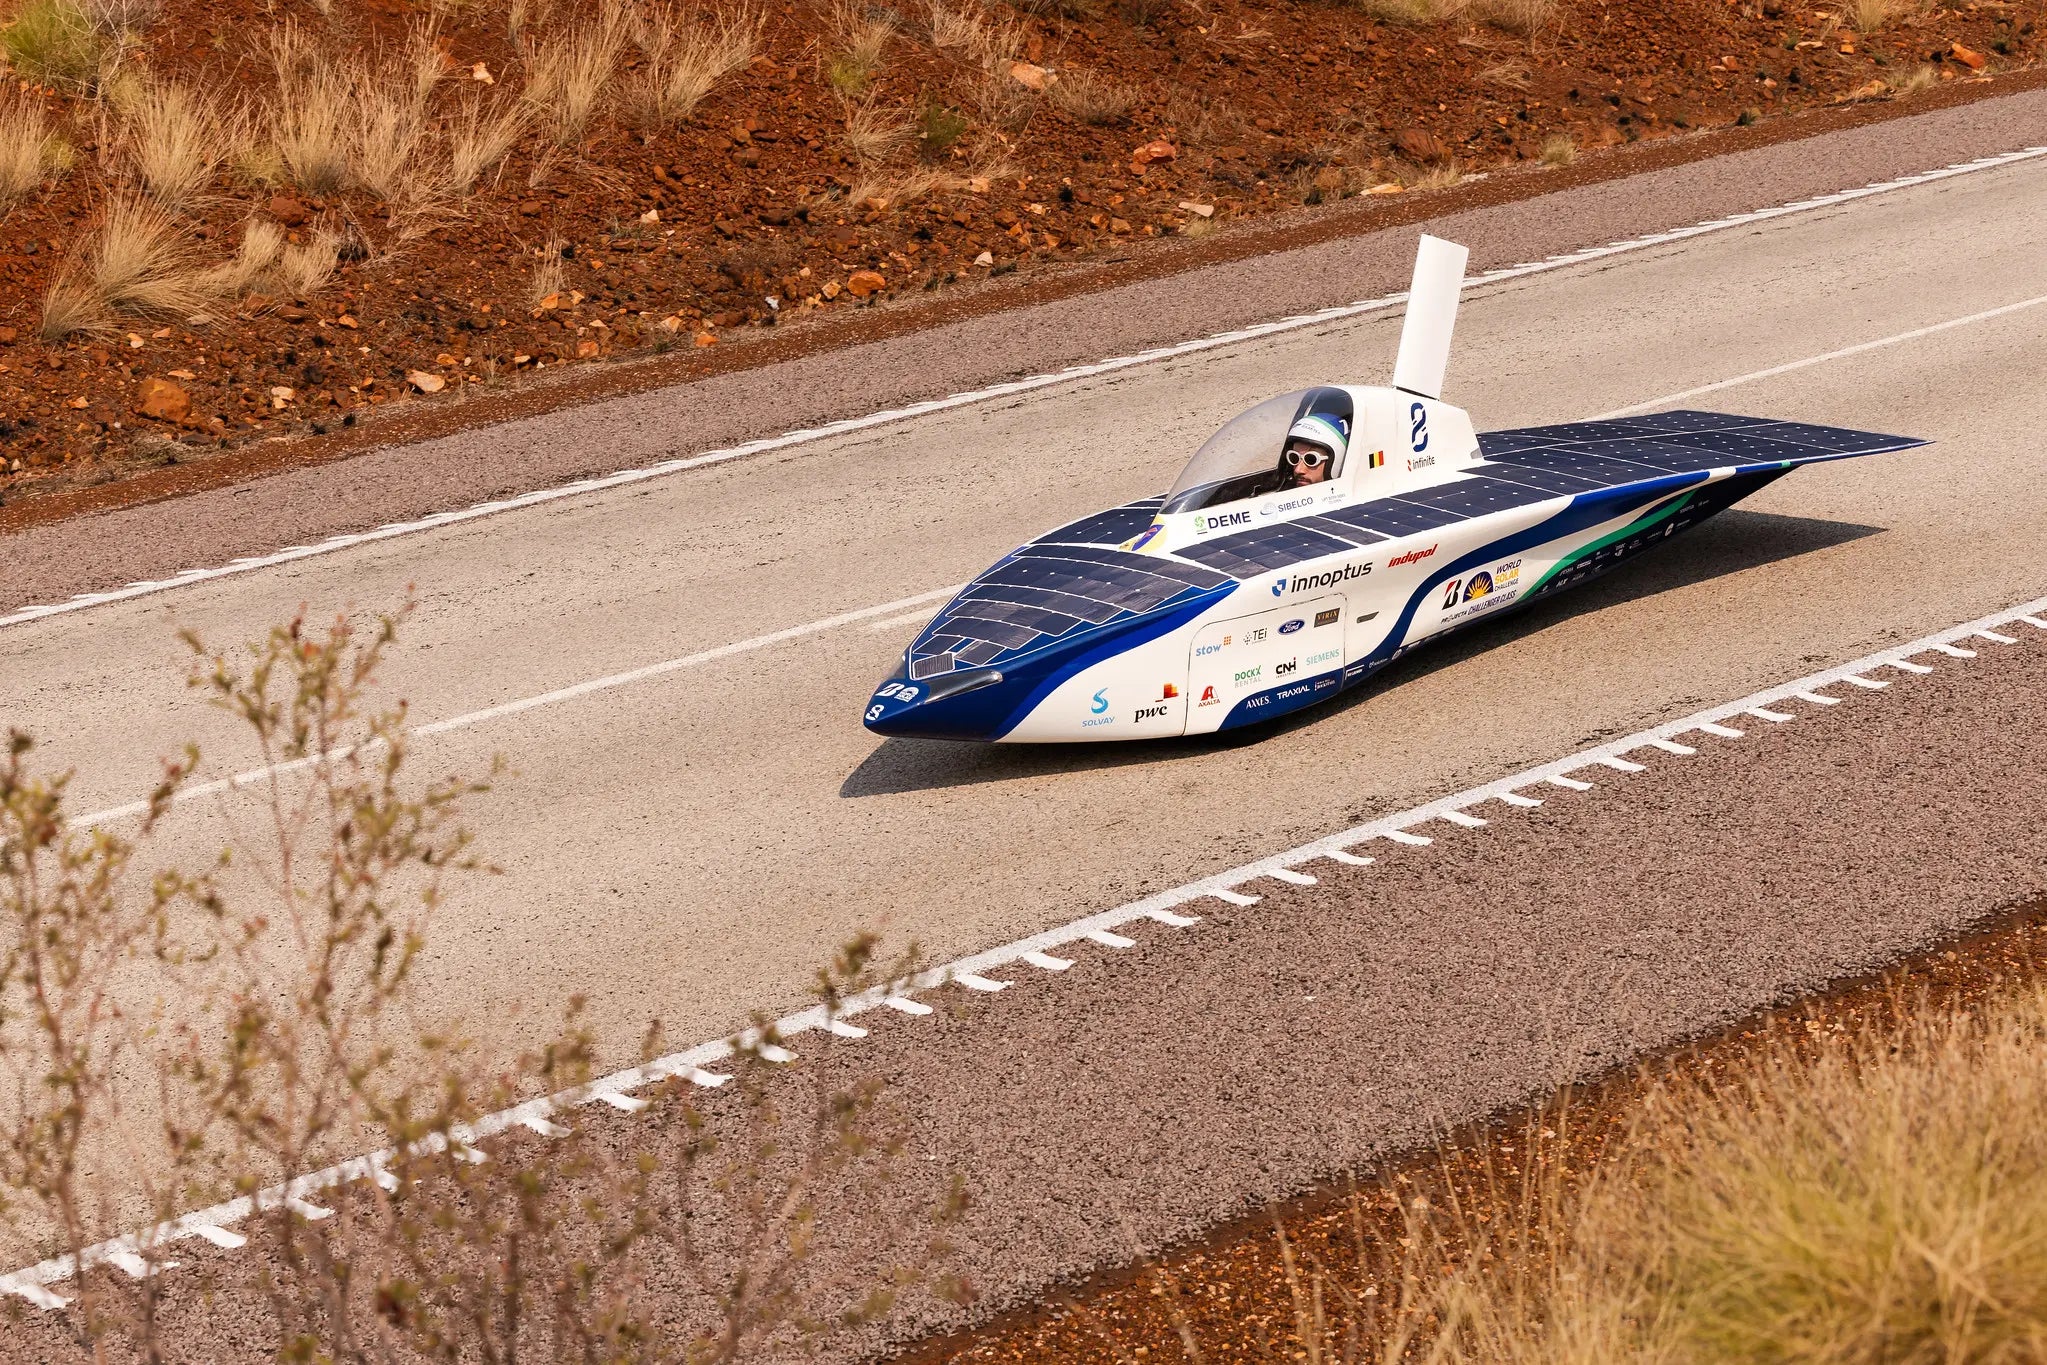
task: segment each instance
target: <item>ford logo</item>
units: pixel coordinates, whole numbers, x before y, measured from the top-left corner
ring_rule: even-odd
[[[1284,634],[1291,634],[1303,628],[1304,624],[1303,619],[1298,618],[1287,621],[1278,627],[1279,633]]]

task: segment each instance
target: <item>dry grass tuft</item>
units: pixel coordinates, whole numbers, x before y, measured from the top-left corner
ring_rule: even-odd
[[[855,182],[845,195],[849,203],[882,212],[894,209],[942,189],[956,188],[964,183],[959,177],[926,166],[896,175],[866,176]]]
[[[0,104],[0,208],[38,188],[48,172],[68,162],[68,147],[60,143],[45,112],[40,106],[26,103]]]
[[[538,310],[551,298],[563,292],[566,286],[565,268],[562,253],[565,242],[559,238],[550,237],[540,251],[540,259],[529,282],[528,301],[532,308]]]
[[[97,227],[79,254],[63,268],[46,296],[42,330],[46,339],[105,326],[116,313],[149,314],[190,312],[207,296],[201,275],[193,269],[192,243],[185,229],[161,207],[147,200],[123,198],[109,200]]]
[[[1079,122],[1093,126],[1104,126],[1120,122],[1128,116],[1137,103],[1137,92],[1130,87],[1102,77],[1091,70],[1068,71],[1046,91],[1046,97],[1052,105]]]
[[[664,7],[636,18],[633,38],[645,57],[645,65],[630,79],[624,101],[639,122],[648,126],[673,126],[687,121],[698,105],[718,83],[747,65],[756,53],[763,17],[758,11],[746,11],[712,20],[684,21]]]
[[[888,43],[895,33],[896,22],[890,14],[867,10],[849,0],[839,0],[829,16],[832,50],[825,60],[824,73],[827,83],[842,96],[860,95],[867,90],[882,69]]]
[[[1522,37],[1531,36],[1549,27],[1556,17],[1557,0],[1471,0],[1463,14],[1474,20]]]
[[[277,82],[276,97],[265,107],[266,139],[284,176],[306,192],[322,196],[340,190],[350,179],[350,135],[354,120],[352,74],[327,52],[316,46],[294,22],[289,20],[271,38],[270,55]]]
[[[155,200],[168,207],[177,207],[210,183],[222,163],[242,140],[242,114],[217,96],[200,94],[174,82],[153,82],[146,84],[124,113],[122,138],[139,183]]]
[[[0,52],[14,73],[64,90],[94,92],[107,80],[119,59],[119,44],[95,22],[92,15],[73,0],[23,0],[0,30]]]
[[[927,27],[933,46],[941,50],[959,49],[971,52],[979,42],[984,29],[984,21],[979,15],[964,9],[956,9],[940,0],[933,0],[927,9]]]
[[[1846,22],[1859,33],[1866,34],[1877,32],[1901,18],[1918,14],[1926,7],[1923,0],[1844,0],[1842,15]]]
[[[255,289],[267,276],[283,250],[285,239],[283,228],[267,218],[252,218],[245,223],[242,238],[233,257],[203,273],[199,282],[206,292],[218,297],[238,297]]]
[[[1908,94],[1940,84],[1938,68],[1929,64],[1921,64],[1901,81],[1894,84],[1893,88],[1897,93]]]
[[[305,298],[316,293],[330,281],[337,266],[340,239],[330,231],[315,231],[307,242],[285,245],[270,273],[270,278],[280,292],[296,298]]]
[[[1540,150],[1540,158],[1543,164],[1554,167],[1569,166],[1575,162],[1577,155],[1576,143],[1568,133],[1558,132],[1546,138]]]
[[[627,39],[627,25],[623,9],[611,0],[605,0],[593,14],[529,44],[526,60],[528,74],[523,96],[551,123],[554,140],[563,145],[580,142],[596,114],[614,76]]]
[[[448,183],[455,194],[468,194],[485,174],[499,166],[526,130],[529,115],[524,105],[515,98],[503,97],[487,100],[479,97],[468,100],[448,124]]]
[[[917,137],[917,123],[910,111],[892,106],[879,106],[870,102],[856,107],[846,106],[845,143],[861,163],[875,163],[885,161]]]

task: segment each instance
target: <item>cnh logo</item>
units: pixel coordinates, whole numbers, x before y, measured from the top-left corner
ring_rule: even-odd
[[[1274,665],[1273,671],[1274,677],[1284,677],[1296,672],[1299,666],[1297,658]]]

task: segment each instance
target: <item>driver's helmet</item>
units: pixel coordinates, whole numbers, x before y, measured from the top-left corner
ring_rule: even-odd
[[[1284,451],[1298,441],[1305,441],[1321,447],[1328,453],[1332,474],[1341,462],[1347,446],[1347,437],[1343,427],[1336,418],[1320,414],[1309,414],[1298,419],[1289,430],[1281,452],[1284,463]]]

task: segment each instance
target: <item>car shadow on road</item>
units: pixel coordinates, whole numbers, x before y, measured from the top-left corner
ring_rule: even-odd
[[[1219,734],[1155,740],[1057,745],[998,745],[887,738],[844,780],[841,798],[898,794],[1145,763],[1166,763],[1222,749],[1264,742],[1320,720],[1382,692],[1574,617],[1879,534],[1887,528],[1734,509],[1592,582],[1487,621],[1398,660],[1364,685],[1336,699],[1270,723]]]

